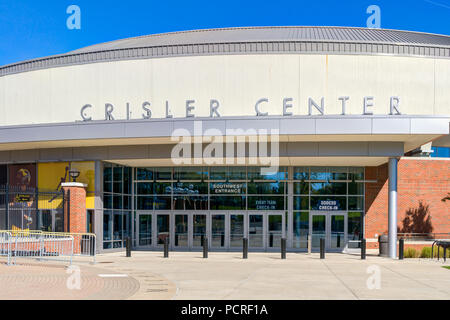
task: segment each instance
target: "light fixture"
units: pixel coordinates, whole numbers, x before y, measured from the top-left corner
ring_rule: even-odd
[[[80,175],[80,171],[76,170],[77,169],[73,169],[69,171],[69,174],[72,179],[72,182],[76,182],[76,180]]]

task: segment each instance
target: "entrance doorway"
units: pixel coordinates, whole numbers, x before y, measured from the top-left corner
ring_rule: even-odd
[[[346,246],[347,242],[347,212],[311,212],[310,217],[310,228],[309,233],[311,236],[311,247],[312,251],[320,251],[320,239],[325,239],[325,244],[326,250],[331,251],[342,252]]]
[[[238,212],[215,211],[207,212],[203,211],[197,212],[137,212],[136,243],[139,249],[160,249],[168,237],[171,250],[202,250],[204,237],[208,237],[208,245],[211,250],[218,251],[237,251],[242,250],[243,238],[247,237],[249,241],[249,249],[256,251],[262,251],[279,250],[282,237],[286,235],[286,218],[285,214],[277,212]]]

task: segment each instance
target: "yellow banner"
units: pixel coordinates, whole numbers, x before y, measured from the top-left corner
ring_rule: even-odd
[[[52,163],[38,163],[38,188],[43,191],[61,191],[61,184],[65,182],[70,182],[71,180],[69,173],[69,170],[78,170],[80,174],[76,181],[87,185],[86,209],[94,209],[95,189],[95,162],[54,162]],[[38,203],[39,209],[54,209],[59,208],[62,204],[62,199],[58,198],[53,200],[49,199],[39,199]]]

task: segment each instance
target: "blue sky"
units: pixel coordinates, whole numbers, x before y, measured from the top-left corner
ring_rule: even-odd
[[[66,52],[89,45],[128,37],[165,32],[206,28],[245,26],[320,25],[365,27],[368,16],[366,10],[369,5],[378,5],[381,9],[381,28],[421,31],[450,35],[450,0],[368,0],[319,0],[301,1],[281,0],[273,1],[237,0],[181,1],[165,0],[161,1],[145,0],[110,1],[106,0],[0,0],[0,65]],[[81,8],[81,30],[69,30],[66,25],[66,21],[69,16],[66,12],[67,7],[73,4]]]

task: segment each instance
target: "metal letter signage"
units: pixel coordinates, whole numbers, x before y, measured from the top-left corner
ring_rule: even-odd
[[[326,114],[325,111],[326,102],[324,97],[320,97],[320,103],[316,102],[317,101],[310,97],[307,100],[307,104],[305,112],[308,116],[322,116]],[[253,107],[256,117],[265,117],[269,116],[268,110],[274,110],[272,103],[268,98],[261,98],[256,101]],[[295,102],[293,98],[286,97],[279,100],[279,115],[287,117],[295,115],[292,111],[295,107]],[[222,106],[219,100],[215,99],[210,99],[205,107],[209,109],[209,117],[212,118],[220,118],[222,114],[218,111]],[[371,96],[365,96],[363,100],[362,109],[362,114],[370,116],[374,114],[375,102],[375,98]],[[400,106],[400,97],[396,96],[391,96],[389,102],[389,116],[396,116],[401,115]],[[150,101],[145,101],[140,105],[141,111],[136,113],[140,115],[140,119],[151,119],[153,106]],[[196,117],[195,113],[196,107],[196,99],[185,100],[184,110],[185,114],[185,118],[192,118]],[[89,121],[94,120],[91,115],[95,108],[93,104],[86,104],[82,106],[80,113],[82,121]],[[112,103],[105,103],[104,107],[105,121],[114,121],[115,105]],[[348,115],[347,108],[351,99],[349,96],[339,96],[336,102],[342,109],[341,115]],[[165,101],[165,106],[160,106],[160,108],[165,109],[165,118],[173,118],[174,114],[170,107],[169,101]],[[131,110],[134,106],[127,102],[124,107],[126,114],[125,119],[120,120],[131,120]],[[183,107],[178,106],[179,110]],[[207,117],[208,115],[202,115]]]

